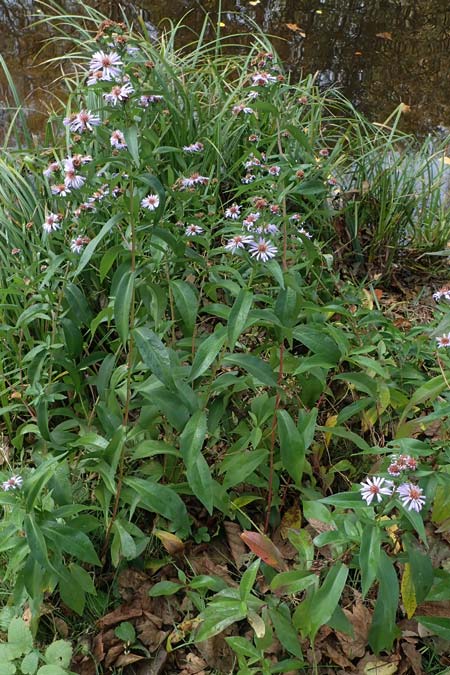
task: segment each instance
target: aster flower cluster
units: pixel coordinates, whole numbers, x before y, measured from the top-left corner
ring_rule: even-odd
[[[363,500],[369,505],[373,502],[381,503],[384,496],[398,496],[403,507],[418,512],[422,510],[426,500],[422,489],[416,484],[408,480],[396,486],[393,480],[378,476],[372,478],[368,477],[361,483],[360,493]],[[409,455],[393,455],[387,470],[390,475],[396,478],[408,471],[415,471],[417,467],[417,460]]]
[[[7,491],[19,489],[22,487],[23,482],[23,478],[19,475],[13,475],[8,479],[1,484],[1,487],[3,491]]]

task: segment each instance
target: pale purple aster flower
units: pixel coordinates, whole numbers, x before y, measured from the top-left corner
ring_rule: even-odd
[[[145,108],[146,108],[151,104],[153,104],[158,103],[163,101],[163,96],[159,95],[144,95],[140,97],[140,105]]]
[[[450,287],[448,286],[444,286],[433,294],[433,298],[436,302],[442,298],[446,300],[450,300]]]
[[[131,56],[133,56],[140,52],[140,50],[139,48],[135,46],[127,45],[126,48],[126,52]]]
[[[202,143],[198,141],[186,146],[183,146],[183,151],[189,153],[195,153],[202,152],[204,148],[203,144]]]
[[[7,480],[3,482],[1,486],[4,491],[7,491],[16,489],[20,489],[23,483],[23,478],[19,475],[13,475]]]
[[[436,339],[438,348],[441,348],[450,347],[450,333],[448,333],[435,338]]]
[[[185,232],[186,236],[192,236],[200,234],[203,232],[203,228],[199,225],[191,224],[192,225],[188,225],[185,229]]]
[[[236,220],[239,218],[241,207],[235,203],[234,202],[231,206],[226,209],[224,214],[226,218],[230,218],[234,220]]]
[[[365,482],[361,483],[361,488],[360,490],[362,498],[366,501],[367,505],[370,505],[375,496],[378,502],[382,502],[382,495],[391,496],[393,491],[393,485],[392,481],[389,481],[382,477],[376,476],[372,478],[366,477]]]
[[[80,206],[75,209],[73,214],[74,218],[79,218],[84,212],[89,210],[93,212],[95,211],[95,207],[93,203],[87,202],[83,202],[85,203],[80,204]]]
[[[240,249],[244,249],[246,244],[248,244],[253,241],[253,237],[246,235],[236,235],[227,242],[224,248],[234,254]]]
[[[329,150],[326,148],[321,148],[323,149],[319,150],[319,155],[322,157],[328,157],[329,153]]]
[[[103,75],[103,70],[99,70],[97,71],[91,71],[88,73],[87,84],[88,86],[92,86],[96,85],[99,81],[104,80]]]
[[[301,215],[299,213],[295,213],[290,216],[290,220],[297,222],[301,220]]]
[[[63,123],[70,127],[69,128],[72,132],[81,133],[87,130],[91,132],[93,131],[93,127],[102,124],[99,116],[94,114],[89,110],[84,110],[84,109],[71,118],[66,118]],[[65,123],[67,119],[69,120],[68,124]]]
[[[269,224],[264,224],[256,228],[256,232],[259,234],[264,234],[275,235],[279,234],[279,230],[278,226],[274,224],[268,223]]]
[[[99,51],[94,53],[90,61],[89,68],[92,71],[102,71],[102,80],[110,80],[118,77],[121,72],[121,67],[123,64],[118,53],[112,51],[107,54],[103,51]]]
[[[112,147],[118,149],[123,149],[127,148],[127,144],[125,140],[124,134],[119,130],[114,130],[116,131],[113,131],[110,138],[110,142]]]
[[[50,187],[52,194],[55,195],[62,197],[65,197],[69,195],[71,191],[69,187],[64,183],[60,184],[51,185]]]
[[[277,176],[280,174],[281,169],[279,166],[273,165],[275,166],[269,166],[267,170],[270,175]]]
[[[387,469],[387,472],[392,476],[397,477],[401,474],[402,470],[402,466],[401,468],[395,461],[393,462],[391,462],[391,463]]]
[[[252,152],[252,154],[250,154],[248,159],[244,162],[244,168],[249,169],[253,166],[261,166],[261,161],[260,159],[255,157]]]
[[[269,241],[267,241],[263,238],[261,238],[257,241],[253,241],[249,242],[249,249],[252,257],[254,257],[258,260],[265,262],[272,258],[276,255],[278,249]]]
[[[92,155],[86,155],[84,156],[80,154],[77,154],[72,156],[67,157],[63,162],[65,172],[74,171],[81,166],[92,161]]]
[[[259,92],[255,91],[250,91],[247,96],[248,99],[253,100],[254,100],[259,97]]]
[[[160,203],[160,200],[158,195],[154,194],[149,194],[148,196],[142,199],[141,204],[142,207],[147,209],[151,211],[153,211],[157,209]]]
[[[254,110],[250,107],[243,104],[239,104],[234,106],[233,105],[232,112],[235,116],[236,115],[243,113],[247,115],[254,114]]]
[[[67,188],[74,189],[78,189],[84,185],[86,178],[78,174],[74,170],[70,170],[65,172],[65,179],[64,183]]]
[[[51,162],[48,166],[43,172],[43,175],[47,178],[48,178],[55,172],[60,170],[60,166],[58,162]]]
[[[254,174],[248,173],[241,179],[241,183],[248,184],[252,182],[256,179],[256,176]]]
[[[403,506],[408,508],[408,510],[414,510],[419,513],[426,501],[425,496],[423,496],[423,490],[418,486],[411,483],[404,483],[398,487],[397,491],[400,496],[400,500]]]
[[[43,228],[45,232],[50,233],[59,229],[61,221],[61,215],[50,212],[47,216],[43,224]]]
[[[265,86],[272,83],[277,82],[277,77],[273,76],[266,72],[256,72],[252,77],[253,85],[258,86]]]
[[[243,221],[242,225],[248,229],[251,229],[260,216],[260,212],[251,212],[253,213],[249,213]]]
[[[193,187],[198,184],[206,184],[209,182],[209,178],[202,176],[196,172],[189,177],[181,179],[181,186],[184,188],[188,188]]]
[[[71,240],[70,248],[73,253],[79,254],[83,251],[84,246],[90,242],[90,238],[83,235],[78,235]]]
[[[126,84],[112,86],[111,92],[103,94],[104,101],[108,103],[115,106],[119,102],[123,102],[127,101],[134,92],[133,86],[128,82],[124,83]]]
[[[312,238],[312,235],[303,227],[299,227],[298,230],[299,234],[301,234],[307,238],[310,239]]]

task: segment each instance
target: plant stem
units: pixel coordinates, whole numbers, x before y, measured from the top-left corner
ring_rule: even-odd
[[[273,417],[272,421],[270,447],[269,474],[266,517],[264,528],[264,532],[268,531],[271,507],[272,507],[273,493],[274,463],[274,452],[276,436],[277,420],[277,412],[280,406],[281,397],[280,393],[280,389],[283,376],[283,367],[284,345],[283,341],[280,345],[279,358],[279,368],[277,384],[278,385],[277,390]]]

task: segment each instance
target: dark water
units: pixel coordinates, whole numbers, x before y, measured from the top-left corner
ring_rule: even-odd
[[[317,72],[317,81],[324,86],[331,84],[339,86],[360,111],[364,111],[373,121],[383,121],[401,101],[411,108],[403,117],[403,128],[421,135],[445,131],[450,127],[450,0],[221,0],[223,32],[248,32],[250,19],[273,36],[274,44],[295,76]],[[33,127],[38,131],[44,118],[43,112],[58,104],[57,98],[49,93],[49,85],[60,73],[56,66],[44,68],[36,65],[44,56],[36,56],[42,47],[42,40],[50,33],[45,25],[35,29],[30,28],[39,5],[31,0],[0,0],[0,28],[1,52],[13,75],[15,84],[30,110]],[[166,16],[177,22],[185,16],[185,23],[198,32],[208,11],[216,18],[220,3],[214,0],[124,0],[121,4],[127,16],[132,17],[141,14],[154,34],[160,33]],[[119,2],[111,1],[91,3],[113,19],[121,18]],[[5,79],[0,76],[0,123],[3,108],[11,99]],[[79,13],[80,4],[66,0],[65,8]]]

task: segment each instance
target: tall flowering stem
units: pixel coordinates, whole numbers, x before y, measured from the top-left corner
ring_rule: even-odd
[[[126,396],[122,421],[123,428],[126,430],[128,425],[130,408],[133,358],[134,354],[134,346],[133,331],[135,319],[135,287],[133,283],[129,321],[129,328],[127,350],[127,375]],[[119,507],[125,467],[125,459],[126,445],[124,442],[121,452],[119,462],[116,494],[111,517],[107,529],[101,558],[104,562],[109,545],[111,530],[116,519]],[[134,219],[133,198],[134,188],[133,181],[130,181],[130,245],[131,259],[130,268],[133,276],[136,270],[136,228]]]

